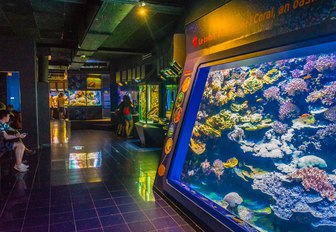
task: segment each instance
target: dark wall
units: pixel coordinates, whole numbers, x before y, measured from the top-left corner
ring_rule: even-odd
[[[7,88],[6,90],[7,82],[7,73],[5,72],[0,72],[0,102],[4,103],[5,104],[6,104]]]
[[[6,38],[0,37],[0,65],[1,71],[18,71],[20,75],[21,102],[22,122],[24,132],[29,132],[29,136],[25,140],[26,144],[31,147],[38,147],[38,135],[37,112],[37,105],[36,98],[37,100],[36,77],[36,52],[35,43],[32,41],[13,38]]]

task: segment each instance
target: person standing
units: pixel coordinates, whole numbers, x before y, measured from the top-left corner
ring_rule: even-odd
[[[58,97],[57,98],[57,102],[59,114],[59,119],[63,120],[64,118],[64,114],[65,100],[64,95],[63,93],[59,93]]]
[[[53,95],[50,95],[49,100],[50,114],[50,118],[53,119],[54,119],[54,109],[55,107],[54,102],[55,100]]]
[[[131,101],[129,96],[128,95],[124,95],[123,100],[123,104],[122,109],[123,117],[125,121],[125,132],[127,137],[129,138],[131,137],[130,135],[132,131],[133,127],[132,107]]]

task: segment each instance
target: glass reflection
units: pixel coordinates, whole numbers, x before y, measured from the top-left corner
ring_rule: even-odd
[[[102,155],[101,151],[97,152],[88,152],[90,153],[82,152],[78,152],[70,153],[69,156],[69,169],[73,169],[92,168],[97,168],[101,167],[102,161]]]

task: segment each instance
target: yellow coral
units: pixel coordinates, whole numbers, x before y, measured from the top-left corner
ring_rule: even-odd
[[[263,87],[263,83],[262,80],[260,80],[252,76],[245,80],[243,84],[242,83],[242,87],[243,89],[245,94],[252,94],[254,93]]]
[[[224,168],[234,168],[238,163],[238,159],[234,157],[229,159],[224,163],[223,164]]]
[[[206,148],[206,144],[202,143],[191,138],[190,140],[190,144],[189,145],[192,150],[195,154],[200,155],[205,152]]]
[[[279,79],[282,75],[281,71],[276,69],[272,69],[268,71],[263,77],[263,79],[264,83],[269,84],[271,84]]]

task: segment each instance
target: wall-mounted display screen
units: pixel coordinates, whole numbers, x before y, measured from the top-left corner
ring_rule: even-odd
[[[86,94],[87,106],[100,106],[102,105],[101,100],[101,91],[86,91]]]
[[[102,88],[101,79],[101,78],[92,77],[88,77],[87,80],[87,89],[100,89]]]
[[[199,69],[183,123],[175,151],[173,166],[169,179],[186,190],[200,201],[225,216],[229,212],[241,218],[240,223],[248,223],[261,231],[336,231],[336,225],[336,151],[336,42],[277,53],[238,61],[205,65]]]
[[[78,90],[69,90],[69,105],[72,106],[86,106],[86,91]]]

